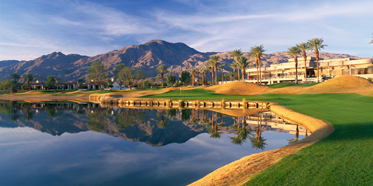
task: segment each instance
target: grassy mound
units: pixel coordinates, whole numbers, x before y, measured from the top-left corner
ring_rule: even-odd
[[[205,88],[205,90],[212,91],[214,91],[219,94],[234,95],[232,94],[241,95],[253,95],[266,93],[266,92],[272,88],[270,88],[266,86],[262,86],[252,83],[243,82],[239,81],[235,81],[237,82],[231,82],[227,84],[217,85],[212,86],[207,88]]]

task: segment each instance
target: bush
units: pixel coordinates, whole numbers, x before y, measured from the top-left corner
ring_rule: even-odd
[[[26,84],[22,84],[24,85],[21,85],[20,89],[23,90],[28,90],[28,85]]]

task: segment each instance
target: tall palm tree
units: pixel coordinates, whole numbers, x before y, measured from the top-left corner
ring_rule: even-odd
[[[189,72],[191,73],[192,77],[191,87],[192,86],[196,85],[195,84],[195,73],[197,72],[193,67],[192,70],[191,68]]]
[[[199,69],[199,72],[202,73],[202,84],[205,85],[206,85],[205,82],[205,73],[207,73],[207,70],[204,68]]]
[[[245,56],[241,56],[238,61],[237,64],[239,67],[240,68],[242,69],[242,79],[244,82],[245,78],[245,70],[248,66],[249,65],[248,60]]]
[[[315,53],[317,64],[317,82],[319,82],[319,50],[323,49],[323,48],[328,45],[323,45],[323,38],[314,38],[308,41],[308,42],[311,49],[315,51]]]
[[[256,59],[257,70],[257,74],[258,78],[257,77],[257,82],[261,84],[261,65],[260,58],[264,53],[265,52],[264,47],[263,45],[257,46],[256,45],[253,47],[251,47],[250,53],[250,57],[252,57]]]
[[[207,69],[210,67],[206,66],[205,73],[205,85],[208,85],[208,77],[207,79],[208,76],[209,71],[210,73],[210,69]]]
[[[200,84],[199,77],[200,72],[197,70],[196,69],[195,73],[197,76],[197,86],[201,85]]]
[[[235,69],[237,68],[237,64],[234,62],[235,63],[231,63],[229,66],[233,69],[233,81],[235,81]]]
[[[164,77],[163,76],[164,72],[167,72],[167,69],[165,65],[159,65],[156,70],[156,72],[160,72],[161,76],[162,86],[163,89],[164,80]]]
[[[207,66],[205,67],[210,68],[211,80],[211,85],[213,85],[213,80],[214,82],[213,78],[214,72],[214,61],[210,59],[209,58]]]
[[[222,83],[223,85],[224,78],[223,74],[224,76],[223,72],[225,64],[221,64],[223,65],[219,65],[217,68],[221,70],[222,76]]]
[[[302,51],[303,56],[304,60],[304,66],[305,70],[304,75],[305,83],[307,83],[307,70],[306,57],[307,59],[306,52],[307,52],[311,49],[310,48],[308,41],[307,43],[303,42],[299,44],[297,44],[297,48],[298,46]]]
[[[288,56],[293,56],[294,58],[295,64],[296,74],[295,83],[298,84],[298,64],[297,55],[301,53],[302,51],[298,46],[295,46],[288,48],[288,53],[287,51]]]
[[[220,56],[216,55],[208,57],[210,58],[210,59],[214,64],[215,76],[215,80],[214,84],[218,83],[217,82],[217,67],[218,63],[221,59]]]
[[[229,57],[234,59],[237,64],[238,59],[243,55],[243,54],[241,50],[242,49],[238,49],[234,50],[230,52],[230,56]],[[238,73],[238,80],[240,80],[239,74],[239,70],[237,67]]]

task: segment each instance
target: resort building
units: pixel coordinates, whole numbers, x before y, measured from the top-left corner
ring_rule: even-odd
[[[126,85],[121,85],[121,87],[117,81],[116,80],[113,84],[112,90],[113,89],[128,89],[124,86]]]
[[[352,75],[362,77],[367,79],[369,78],[373,78],[373,59],[352,59],[348,58],[334,59],[325,60],[322,58],[320,58],[319,63],[320,81],[343,75]],[[270,67],[261,67],[261,71],[262,75],[261,78],[263,84],[270,84],[284,82],[295,82],[296,72],[294,59],[292,58],[285,63],[275,64],[270,65]],[[304,82],[304,77],[305,71],[307,74],[307,82],[317,82],[317,63],[315,57],[306,57],[306,71],[305,68],[305,64],[303,58],[299,56],[298,61],[298,81]],[[258,75],[257,74],[257,67],[253,67],[246,70],[247,78],[246,82],[256,83]]]
[[[45,82],[39,82],[39,80],[36,80],[36,82],[31,84],[30,83],[30,88],[33,90],[45,90],[46,89],[45,84]]]
[[[88,85],[88,90],[98,90],[100,89],[98,83],[94,82],[89,82]],[[102,89],[108,89],[109,87],[107,83],[103,81],[102,81],[100,86],[101,86]]]
[[[79,83],[70,81],[69,82],[65,82],[61,83],[57,86],[57,89],[62,90],[60,89],[65,90],[75,90],[79,89]]]

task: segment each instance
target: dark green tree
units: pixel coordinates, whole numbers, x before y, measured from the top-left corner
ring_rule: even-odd
[[[93,62],[89,68],[88,67],[87,73],[88,71],[87,79],[88,79],[98,85],[101,91],[103,91],[103,87],[101,86],[105,81],[105,80],[107,77],[107,69],[104,65],[104,64],[99,61],[95,61],[97,62]]]
[[[190,73],[186,72],[187,71],[182,71],[181,74],[180,81],[185,85],[187,85],[191,83],[191,77]]]

